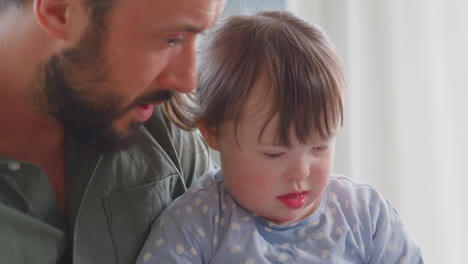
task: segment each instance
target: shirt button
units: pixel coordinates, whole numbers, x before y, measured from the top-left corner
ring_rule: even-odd
[[[8,169],[12,171],[17,171],[21,168],[21,164],[19,162],[13,161],[14,162],[9,162],[8,165]]]

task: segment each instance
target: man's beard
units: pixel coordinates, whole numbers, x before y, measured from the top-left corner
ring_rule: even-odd
[[[113,127],[114,121],[128,113],[135,106],[153,103],[157,101],[169,100],[173,94],[172,91],[161,89],[149,93],[143,94],[132,102],[125,105],[125,98],[118,97],[118,91],[112,91],[114,85],[109,78],[108,69],[102,50],[105,40],[105,34],[92,29],[87,31],[81,41],[74,47],[64,50],[61,54],[52,56],[43,66],[39,86],[36,97],[41,108],[61,122],[66,130],[79,142],[98,151],[118,151],[129,147],[135,142],[140,123],[136,121],[131,122],[125,131],[118,131]]]

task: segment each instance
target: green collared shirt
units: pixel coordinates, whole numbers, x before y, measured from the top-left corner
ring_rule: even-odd
[[[71,263],[80,264],[133,263],[142,247],[152,222],[171,201],[183,193],[196,177],[212,167],[210,152],[198,133],[192,133],[181,131],[164,119],[160,111],[156,109],[155,114],[140,130],[136,144],[128,150],[116,153],[97,153],[74,142],[71,137],[67,137],[66,146],[66,172],[68,199],[68,216],[64,216],[60,210],[47,176],[42,169],[33,164],[5,157],[0,157],[0,263]]]

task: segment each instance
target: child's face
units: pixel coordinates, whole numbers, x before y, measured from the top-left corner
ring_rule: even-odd
[[[228,122],[221,126],[217,133],[215,146],[220,152],[225,181],[230,192],[241,205],[256,214],[265,218],[278,225],[285,225],[294,223],[303,219],[315,211],[320,202],[320,196],[327,185],[332,166],[335,136],[323,141],[308,145],[300,144],[295,137],[291,138],[291,147],[279,146],[274,144],[274,138],[277,130],[276,117],[269,123],[259,141],[258,136],[265,121],[263,113],[257,111],[262,104],[253,99],[247,101],[245,113],[257,113],[255,114],[244,114],[238,124],[236,137],[234,122]]]

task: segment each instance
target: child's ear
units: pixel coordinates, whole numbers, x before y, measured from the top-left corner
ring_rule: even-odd
[[[218,142],[217,137],[217,129],[213,127],[208,127],[205,122],[197,122],[197,125],[202,135],[210,148],[214,150],[219,150]]]
[[[53,37],[57,39],[65,39],[67,36],[68,18],[68,14],[69,0],[34,0],[34,13],[38,22],[47,33]]]

